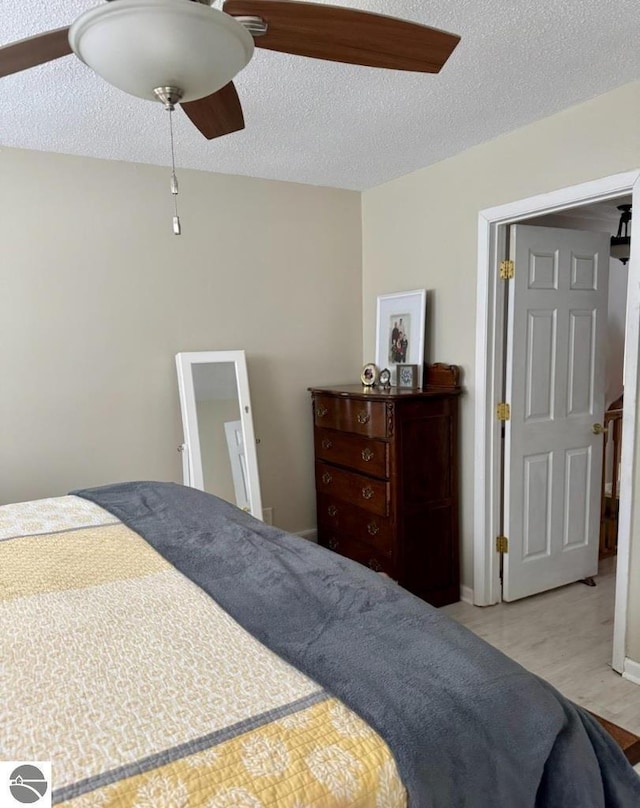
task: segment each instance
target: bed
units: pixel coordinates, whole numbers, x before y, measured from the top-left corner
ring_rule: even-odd
[[[264,524],[216,497],[173,484],[141,482],[77,491],[73,495],[0,507],[0,718],[0,760],[52,762],[52,804],[78,808],[399,808],[567,806],[625,808],[640,805],[640,780],[608,734],[590,716],[471,633],[387,579],[329,551]]]

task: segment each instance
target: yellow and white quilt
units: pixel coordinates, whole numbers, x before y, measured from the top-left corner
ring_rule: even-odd
[[[52,760],[53,804],[79,808],[394,808],[406,806],[406,793],[387,745],[368,725],[340,702],[255,640],[207,595],[176,570],[135,533],[98,506],[73,496],[0,507],[0,760]]]

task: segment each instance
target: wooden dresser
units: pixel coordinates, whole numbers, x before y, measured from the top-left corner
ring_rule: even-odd
[[[457,366],[431,365],[425,371],[425,387],[421,390],[372,388],[370,392],[361,385],[330,388],[310,388],[313,404],[318,530],[320,544],[392,577],[404,587],[433,605],[440,606],[459,600],[458,472],[457,439],[459,374]]]

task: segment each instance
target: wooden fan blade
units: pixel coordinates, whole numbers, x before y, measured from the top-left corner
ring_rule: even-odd
[[[243,113],[239,98],[233,82],[230,82],[218,91],[208,96],[181,105],[187,115],[202,134],[208,139],[212,139],[244,129],[245,125]]]
[[[73,53],[68,41],[69,28],[65,27],[31,37],[0,47],[0,78]]]
[[[267,34],[255,37],[255,45],[263,48],[326,60],[377,67],[411,71],[438,73],[460,40],[458,36],[419,24],[382,15],[339,7],[289,0],[226,0],[223,10],[231,16],[258,16],[268,24]]]

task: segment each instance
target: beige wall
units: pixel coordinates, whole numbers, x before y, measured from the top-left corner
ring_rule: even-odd
[[[473,448],[474,378],[477,235],[478,214],[480,210],[640,166],[640,83],[634,83],[467,151],[462,154],[369,191],[363,195],[363,327],[365,360],[373,357],[376,295],[423,287],[433,290],[428,340],[428,359],[459,364],[463,367],[466,392],[462,408],[462,493],[463,581],[472,586]],[[640,660],[640,603],[637,599],[635,613],[631,616],[630,649]],[[640,528],[634,548],[635,581],[640,581]]]
[[[264,505],[274,507],[274,521],[288,530],[306,530],[315,524],[311,416],[306,386],[344,382],[357,377],[361,366],[361,207],[358,193],[191,171],[179,171],[183,237],[172,236],[169,172],[162,168],[7,149],[0,151],[3,205],[0,217],[0,503],[60,494],[76,487],[127,479],[182,480],[177,445],[182,441],[174,355],[179,351],[245,349],[247,354]]]

